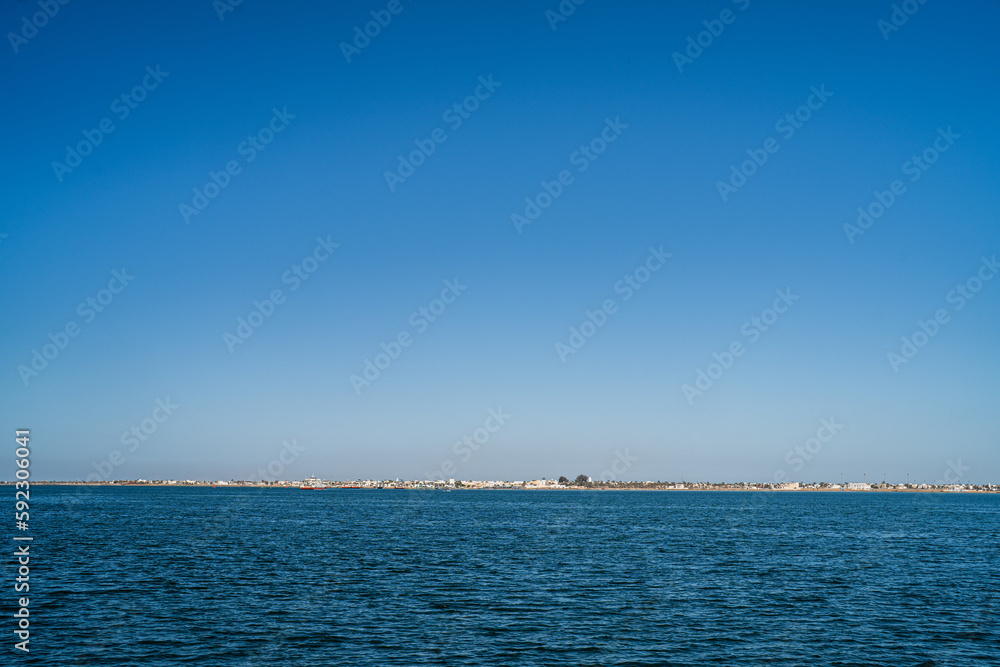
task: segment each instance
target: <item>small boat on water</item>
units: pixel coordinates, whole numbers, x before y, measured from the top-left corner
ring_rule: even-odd
[[[305,490],[323,490],[327,487],[324,482],[318,478],[314,477],[310,477],[305,479],[303,483],[300,487],[300,489]]]

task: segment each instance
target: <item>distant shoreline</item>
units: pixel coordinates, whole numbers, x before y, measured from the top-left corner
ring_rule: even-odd
[[[339,491],[371,491],[375,490],[392,491],[532,491],[557,492],[592,491],[612,492],[619,491],[656,492],[772,492],[787,493],[805,492],[824,493],[932,493],[999,494],[1000,489],[965,488],[957,489],[946,487],[916,488],[888,488],[852,489],[824,487],[818,488],[794,488],[740,487],[725,485],[682,488],[612,486],[584,487],[573,486],[561,487],[528,487],[524,486],[482,487],[449,486],[441,488],[394,486],[352,486],[330,485],[324,488],[308,490]],[[299,484],[254,484],[198,482],[144,482],[138,483],[118,482],[32,481],[31,486],[139,487],[176,488],[256,489],[269,490],[302,490]],[[14,486],[16,481],[0,481],[0,486]]]

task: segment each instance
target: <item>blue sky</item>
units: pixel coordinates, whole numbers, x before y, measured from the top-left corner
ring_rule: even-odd
[[[102,468],[113,478],[246,478],[284,455],[280,478],[427,477],[450,461],[455,478],[598,477],[627,451],[627,479],[840,479],[938,480],[956,462],[966,482],[996,481],[1000,469],[996,332],[1000,317],[1000,281],[987,281],[959,310],[952,289],[991,272],[989,261],[999,251],[996,111],[997,7],[970,2],[927,2],[886,38],[877,22],[891,20],[892,4],[739,2],[583,4],[553,28],[547,16],[559,3],[399,3],[291,3],[248,0],[229,13],[206,1],[103,6],[70,2],[33,33],[21,20],[41,10],[32,2],[7,3],[0,15],[7,42],[0,66],[7,89],[3,220],[0,225],[2,400],[6,429],[32,428],[34,478],[82,479]],[[564,362],[556,348],[609,298],[615,311]],[[897,179],[905,189],[863,234],[844,232]],[[238,345],[224,338],[276,289],[282,302]],[[948,318],[905,364],[889,358],[940,309]],[[71,171],[55,166],[106,118],[114,126]],[[509,417],[472,454],[454,446],[501,408]],[[660,247],[671,255],[628,300],[622,284]],[[511,222],[551,182],[568,182],[529,226]],[[788,454],[815,436],[823,418],[844,425],[807,460]],[[749,156],[767,157],[725,201],[718,188]],[[419,144],[435,149],[390,190],[386,178]],[[373,16],[392,19],[348,60],[343,49]],[[184,215],[179,205],[193,205],[213,174],[224,186],[197,215]],[[779,289],[796,297],[765,331],[748,322],[768,315]],[[80,330],[48,359],[31,359],[69,324]],[[936,160],[914,181],[906,163],[929,148]],[[722,27],[681,69],[673,55]],[[726,370],[709,366],[736,341],[745,349]],[[375,357],[402,333],[411,342],[393,360]],[[129,448],[122,435],[145,421],[144,441]],[[363,385],[366,361],[390,364]],[[87,298],[110,301],[89,319]],[[718,376],[696,395],[699,371]],[[775,124],[799,112],[794,134]],[[447,280],[463,287],[438,304]]]

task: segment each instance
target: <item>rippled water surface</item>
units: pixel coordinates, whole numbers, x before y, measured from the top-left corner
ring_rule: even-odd
[[[189,488],[104,488],[32,487],[32,663],[58,665],[546,665],[1000,665],[1000,559],[1000,495],[713,492],[325,491]]]

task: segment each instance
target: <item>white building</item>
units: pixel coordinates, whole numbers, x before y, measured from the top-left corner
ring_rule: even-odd
[[[845,488],[848,490],[854,491],[871,490],[871,485],[866,483],[851,482],[846,484]]]

